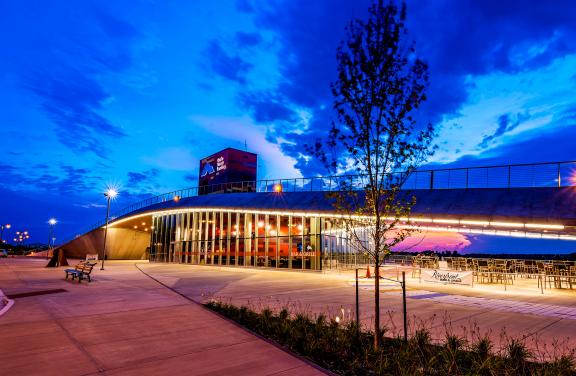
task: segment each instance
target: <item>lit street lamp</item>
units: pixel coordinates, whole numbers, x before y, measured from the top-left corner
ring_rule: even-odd
[[[105,228],[104,240],[103,255],[102,259],[101,270],[104,270],[104,266],[106,255],[106,245],[108,226],[109,219],[110,201],[115,198],[118,194],[118,192],[115,188],[109,187],[104,194],[104,195],[107,199],[107,200],[106,223]]]
[[[27,230],[23,231],[18,231],[15,233],[16,235],[17,236],[13,239],[16,244],[22,246],[23,246],[26,240],[30,238],[29,234]]]
[[[52,243],[51,245],[53,235],[53,231],[55,224],[56,226],[57,221],[55,218],[51,218],[48,220],[49,228],[48,247],[47,246],[46,256],[47,260],[49,257],[49,253],[52,248]]]
[[[9,229],[11,228],[11,224],[4,224],[0,225],[0,244],[2,244],[4,243],[3,236],[4,229]]]

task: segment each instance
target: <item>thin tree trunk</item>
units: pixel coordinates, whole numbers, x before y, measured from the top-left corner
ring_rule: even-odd
[[[377,350],[380,346],[380,294],[379,292],[380,288],[379,284],[380,280],[379,267],[379,256],[376,252],[375,259],[375,307],[375,327],[374,346]]]

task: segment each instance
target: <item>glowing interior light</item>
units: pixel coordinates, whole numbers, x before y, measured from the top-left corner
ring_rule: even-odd
[[[446,219],[434,219],[433,222],[436,223],[454,224],[458,224],[459,222],[458,220]]]
[[[263,221],[259,221],[258,223],[258,227],[261,228],[265,227],[264,226],[264,222]]]
[[[460,224],[468,225],[487,226],[491,223],[487,221],[483,221],[465,220],[460,220]]]
[[[563,225],[549,224],[538,224],[534,223],[532,224],[526,224],[525,226],[528,228],[537,228],[548,229],[563,230],[565,227]]]
[[[542,234],[536,233],[528,233],[528,231],[525,235],[526,238],[541,238],[542,236]]]
[[[301,231],[303,230],[303,228],[302,224],[298,224],[297,227],[298,230]]]
[[[430,218],[413,218],[415,219],[411,219],[411,221],[419,222],[423,222],[430,223],[434,221]]]
[[[496,227],[511,227],[520,228],[524,227],[524,224],[522,223],[508,222],[503,222],[493,221],[495,222],[490,222],[490,225]]]

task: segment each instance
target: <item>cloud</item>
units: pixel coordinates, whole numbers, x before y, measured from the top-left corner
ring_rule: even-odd
[[[576,3],[564,0],[553,6],[544,2],[458,1],[440,0],[426,3],[410,0],[408,4],[408,40],[416,40],[416,52],[429,64],[431,76],[428,98],[417,116],[422,125],[430,121],[439,125],[459,123],[462,109],[475,104],[484,111],[484,118],[470,118],[477,122],[474,126],[451,127],[443,133],[440,142],[445,142],[438,159],[448,162],[455,159],[460,155],[497,146],[501,142],[510,142],[507,137],[547,124],[539,106],[541,102],[530,102],[529,98],[505,111],[489,99],[471,97],[479,92],[476,79],[491,76],[489,83],[504,94],[515,84],[518,92],[533,92],[535,84],[530,82],[530,73],[547,69],[576,50],[576,27],[570,15],[576,13]],[[296,161],[296,166],[303,174],[316,174],[323,170],[316,160],[310,159],[302,149],[302,144],[312,144],[317,137],[324,138],[334,118],[331,108],[332,98],[329,89],[330,82],[335,80],[335,54],[338,43],[343,39],[345,26],[353,18],[365,16],[370,1],[319,0],[314,2],[295,0],[262,4],[242,2],[236,4],[253,15],[261,33],[268,32],[274,35],[279,47],[269,52],[278,55],[280,77],[275,86],[264,90],[254,90],[248,82],[237,81],[243,85],[238,89],[239,104],[250,113],[256,123],[265,124],[269,127],[267,139],[278,144],[282,152]],[[310,114],[309,121],[296,132],[294,124],[300,120],[294,114],[295,109],[303,109]],[[494,118],[509,112],[509,122],[502,118],[491,133],[485,133],[494,123]],[[498,84],[516,76],[526,78],[506,86]],[[534,113],[538,115],[531,119],[521,119],[518,114]],[[511,93],[503,103],[509,106],[515,93]],[[550,98],[543,95],[539,100],[550,102]],[[466,140],[462,144],[452,139]],[[255,49],[254,44],[245,47]]]
[[[171,171],[189,171],[197,168],[199,161],[197,157],[193,155],[190,149],[185,147],[169,147],[167,148],[159,149],[156,154],[143,157],[142,160],[146,163],[159,169]]]
[[[209,132],[218,138],[219,142],[228,146],[244,149],[244,142],[246,142],[248,147],[248,151],[257,153],[259,161],[258,168],[259,179],[289,177],[299,177],[301,176],[298,170],[294,168],[295,160],[285,154],[275,142],[271,141],[275,136],[266,134],[265,127],[257,124],[248,116],[236,117],[216,117],[198,116],[190,116],[189,119],[194,126]],[[260,165],[260,161],[265,161],[265,164]],[[261,169],[265,166],[266,170]]]
[[[511,131],[517,128],[520,124],[522,122],[530,118],[528,114],[517,114],[516,119],[512,120],[510,114],[503,114],[498,117],[498,126],[495,132],[484,137],[479,145],[480,148],[484,149],[490,146],[491,142],[497,138],[502,136],[506,133]]]
[[[159,174],[159,169],[154,168],[141,173],[139,172],[128,172],[127,177],[128,175],[128,183],[127,181],[128,186],[133,187],[137,186],[145,182],[149,182],[154,180]]]
[[[83,204],[73,204],[76,206],[81,207],[87,209],[100,208],[104,208],[107,206],[104,204],[92,203],[91,201],[91,203]]]
[[[237,45],[242,48],[243,47],[250,47],[255,46],[262,42],[262,38],[260,34],[255,32],[254,33],[248,32],[242,32],[240,31],[236,33],[235,38]]]
[[[132,63],[131,53],[132,47],[142,36],[133,26],[100,7],[78,3],[39,8],[41,3],[33,4],[15,2],[4,10],[3,24],[0,28],[1,33],[19,36],[2,48],[4,57],[0,67],[14,76],[23,88],[36,96],[39,108],[55,126],[57,138],[65,146],[77,153],[92,152],[105,159],[109,151],[104,140],[108,138],[118,138],[126,135],[122,127],[112,122],[102,114],[111,97],[101,82],[102,77],[127,71]]]
[[[20,169],[10,165],[0,164],[0,173],[2,176],[0,183],[0,187],[15,191],[34,191],[49,192],[57,194],[77,195],[82,192],[93,191],[101,184],[101,178],[93,175],[90,169],[84,168],[80,168],[69,165],[57,164],[53,166],[42,164],[37,164],[26,170]]]
[[[252,92],[252,93],[239,94],[241,104],[250,110],[255,121],[259,123],[272,123],[278,121],[293,121],[296,119],[294,111],[284,104],[280,98],[276,97],[273,93],[267,92],[260,92],[256,93]]]
[[[249,13],[254,11],[254,9],[249,0],[236,0],[236,9],[240,11],[240,12]]]
[[[479,154],[473,154],[467,153],[449,163],[432,163],[427,167],[466,167],[529,163],[552,162],[570,161],[574,159],[573,146],[573,141],[576,137],[576,108],[568,108],[552,117],[549,122],[553,126],[530,129],[514,137],[514,142],[507,142],[497,144]]]
[[[184,177],[184,178],[187,182],[198,183],[198,176],[194,174],[186,174]]]
[[[219,41],[215,40],[211,40],[206,50],[206,59],[212,71],[224,78],[242,84],[246,84],[246,76],[253,66],[252,64],[244,60],[237,55],[231,54],[223,48]]]
[[[101,137],[123,137],[126,133],[119,127],[114,125],[97,112],[103,108],[102,103],[109,97],[94,79],[89,77],[86,73],[70,67],[65,72],[56,72],[40,69],[33,74],[28,75],[25,86],[42,100],[41,108],[57,127],[56,131],[60,142],[74,151],[83,152],[92,152],[101,157],[105,157],[108,151]]]

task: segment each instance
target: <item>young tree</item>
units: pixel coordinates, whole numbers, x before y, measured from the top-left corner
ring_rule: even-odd
[[[357,251],[369,256],[375,268],[375,348],[380,346],[380,267],[386,255],[413,231],[408,217],[416,199],[401,188],[413,171],[433,153],[432,141],[435,133],[432,125],[417,126],[414,112],[426,98],[425,93],[429,81],[428,66],[415,55],[414,43],[406,43],[406,4],[397,5],[391,1],[376,0],[369,8],[368,20],[353,20],[347,28],[347,39],[337,49],[337,67],[338,79],[331,85],[338,122],[333,123],[326,143],[318,142],[310,149],[332,173],[338,174],[354,172],[354,178],[339,180],[337,191],[330,194],[336,208],[342,215],[342,222]]]

